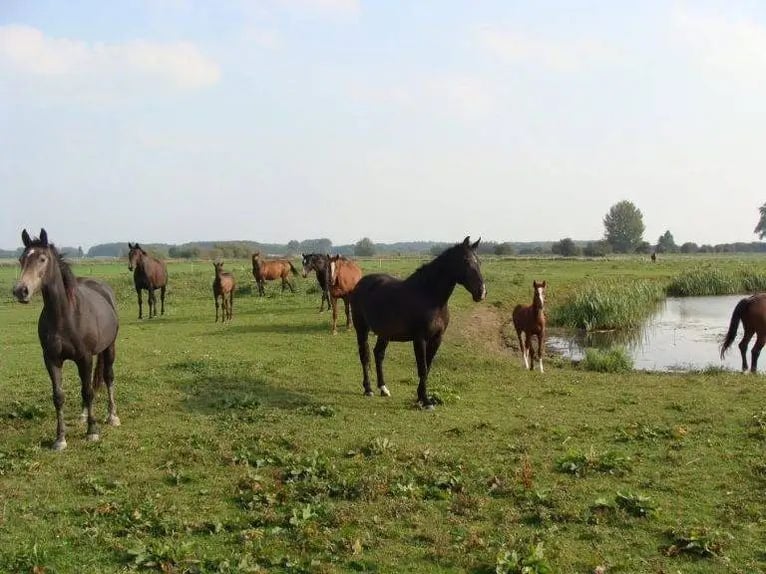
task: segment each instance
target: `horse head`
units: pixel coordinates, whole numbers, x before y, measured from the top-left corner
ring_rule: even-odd
[[[476,253],[481,239],[480,237],[475,243],[470,243],[470,236],[467,236],[462,243],[458,244],[450,260],[456,281],[469,291],[476,302],[480,301],[486,298],[486,287],[480,269],[480,263]]]
[[[128,267],[129,271],[133,271],[139,264],[143,256],[148,254],[146,252],[138,243],[132,244],[129,241]]]
[[[545,292],[547,284],[545,280],[539,283],[535,280],[533,280],[534,298],[533,300],[534,306],[540,309],[544,309],[545,297]]]
[[[58,258],[58,254],[52,244],[49,244],[46,229],[41,229],[39,239],[32,239],[25,228],[22,232],[22,239],[24,250],[19,260],[22,268],[19,279],[13,289],[13,295],[20,303],[29,303],[33,295],[40,290],[45,283],[51,278],[54,267],[54,263]]]

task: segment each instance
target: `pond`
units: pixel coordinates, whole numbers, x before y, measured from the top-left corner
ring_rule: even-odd
[[[719,359],[719,346],[728,328],[732,312],[738,301],[747,295],[724,296],[668,298],[655,314],[649,318],[642,328],[633,330],[591,333],[579,332],[570,336],[562,335],[550,336],[547,346],[556,353],[576,360],[582,359],[586,347],[606,348],[617,345],[624,346],[632,357],[635,369],[657,371],[673,371],[702,369],[713,366],[740,371],[741,361],[738,345],[742,332],[741,324],[735,342],[728,352],[724,362]],[[766,355],[762,355],[763,367],[766,367]],[[748,350],[748,364],[751,355]]]

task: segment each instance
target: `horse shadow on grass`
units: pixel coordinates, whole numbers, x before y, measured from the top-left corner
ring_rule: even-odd
[[[293,335],[323,333],[330,334],[330,323],[266,323],[244,324],[230,324],[219,330],[211,332],[205,332],[204,335],[248,334],[264,333],[273,334],[284,334]]]

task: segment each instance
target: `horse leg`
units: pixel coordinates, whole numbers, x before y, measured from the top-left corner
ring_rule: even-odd
[[[265,290],[264,283],[265,283],[262,279],[257,281],[258,289],[260,297],[265,295]]]
[[[78,370],[81,382],[81,394],[83,403],[87,411],[87,431],[86,438],[90,441],[99,441],[99,433],[95,417],[93,413],[93,407],[94,389],[91,378],[92,372],[92,357],[88,354],[77,362]]]
[[[355,324],[356,333],[357,337],[358,351],[362,368],[363,376],[363,383],[362,381],[365,396],[373,396],[373,392],[371,388],[369,377],[369,356],[370,354],[368,341],[369,329],[367,325]]]
[[[427,372],[430,373],[430,370],[433,359],[439,348],[441,344],[442,340],[442,334],[440,333],[429,340],[428,340],[426,348],[426,364]]]
[[[524,339],[523,339],[521,330],[517,330],[517,334],[519,345],[522,355],[522,361],[524,365],[525,369],[528,369],[529,367]]]
[[[337,298],[333,298],[331,302],[332,302],[332,331],[331,331],[333,335],[337,334]]]
[[[45,365],[50,377],[52,385],[53,402],[56,410],[57,422],[57,437],[52,447],[56,452],[65,449],[67,445],[65,437],[65,426],[63,414],[63,408],[65,397],[62,386],[62,378],[61,373],[62,363],[60,360],[55,362],[47,357],[44,357]]]
[[[149,287],[148,292],[149,317],[150,318],[156,316],[156,300],[154,292],[154,288]]]
[[[544,372],[543,363],[544,334],[544,331],[540,331],[537,336],[538,340],[537,350],[539,365],[539,369],[542,374]]]
[[[116,412],[116,408],[114,396],[114,372],[113,365],[116,355],[116,349],[114,341],[106,350],[102,352],[101,357],[103,361],[103,373],[104,381],[107,387],[108,395],[108,415],[105,423],[111,426],[120,426],[121,422]]]
[[[294,293],[295,291],[294,287],[287,277],[286,279],[285,277],[285,281],[291,292]]]
[[[766,336],[759,333],[754,346],[751,353],[751,364],[750,368],[752,373],[755,374],[757,371],[757,365],[758,359],[762,349],[766,343]]]
[[[413,347],[415,355],[419,380],[417,391],[418,401],[422,407],[429,410],[433,409],[433,405],[427,394],[427,379],[428,371],[426,358],[427,352],[427,343],[425,338],[419,337],[415,337],[413,341]]]
[[[349,329],[351,324],[351,311],[347,296],[343,298],[344,304],[344,308],[347,321],[346,325],[347,329]]]
[[[165,299],[166,285],[164,285],[160,288],[161,308],[161,315],[164,315],[165,308],[164,307],[165,303]]]
[[[742,372],[746,373],[748,369],[747,358],[747,348],[750,341],[755,331],[746,329],[743,335],[743,337],[738,346],[740,350],[742,359]]]
[[[378,336],[373,352],[374,354],[377,379],[377,383],[381,396],[390,396],[390,393],[384,381],[383,366],[383,361],[385,357],[385,352],[389,341],[382,336]]]
[[[234,290],[232,289],[229,294],[229,320],[231,320],[233,316],[233,302]]]
[[[218,322],[219,308],[219,298],[217,294],[215,296],[214,294],[215,308],[216,313],[215,318],[215,320],[216,324]]]
[[[142,290],[139,288],[136,289],[137,293],[138,304],[139,310],[139,314],[138,319],[142,319],[142,304],[143,306],[142,297]]]

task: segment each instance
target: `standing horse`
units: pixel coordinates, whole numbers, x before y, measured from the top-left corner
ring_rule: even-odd
[[[540,373],[544,372],[542,358],[544,346],[546,319],[544,312],[546,281],[539,283],[535,280],[533,284],[534,293],[532,305],[518,305],[513,309],[512,318],[519,342],[525,367],[534,370],[534,352],[531,339],[533,335],[537,337],[537,350]],[[523,332],[525,340],[521,337]]]
[[[215,278],[213,284],[213,289],[216,311],[215,323],[218,321],[219,305],[219,297],[221,300],[222,314],[221,318],[222,322],[226,322],[227,316],[230,322],[233,314],[233,299],[236,283],[233,274],[223,271],[223,262],[214,262],[215,274]]]
[[[310,253],[312,254],[302,254],[302,274],[305,279],[311,271],[315,272],[317,280],[322,291],[322,295],[319,313],[323,312],[326,300],[328,311],[331,307],[329,290],[330,282],[330,256],[326,254]]]
[[[364,392],[368,397],[372,395],[369,376],[369,354],[368,335],[371,330],[377,335],[374,353],[378,387],[382,396],[391,396],[385,384],[382,366],[388,341],[412,341],[416,360],[419,380],[417,391],[418,402],[423,408],[432,409],[433,404],[427,393],[426,384],[432,361],[440,345],[449,321],[448,301],[456,285],[460,284],[468,290],[476,303],[486,298],[486,290],[476,252],[480,240],[472,244],[467,236],[464,241],[449,248],[432,261],[422,266],[405,280],[400,280],[386,274],[373,274],[362,277],[351,296],[354,326],[356,330],[359,356],[362,367]]]
[[[149,255],[138,243],[133,244],[129,243],[129,261],[128,270],[133,271],[134,285],[137,293],[139,312],[138,318],[142,320],[142,290],[148,290],[149,319],[156,315],[156,301],[154,293],[155,289],[160,288],[161,308],[161,315],[164,315],[165,296],[168,278],[167,268],[165,262]]]
[[[288,279],[290,273],[297,276],[298,272],[290,261],[285,259],[266,260],[261,257],[259,252],[255,252],[252,256],[252,272],[257,284],[258,290],[261,296],[265,295],[264,285],[265,281],[281,278],[283,293],[286,286],[290,288],[291,292],[295,292],[293,286]]]
[[[337,300],[342,299],[344,303],[344,308],[347,320],[346,327],[349,328],[351,323],[351,313],[349,301],[349,296],[356,287],[362,276],[362,272],[356,263],[339,255],[329,257],[329,292],[332,309],[332,334],[337,334]]]
[[[96,388],[105,382],[108,390],[108,411],[107,424],[119,427],[114,398],[114,377],[115,343],[119,325],[114,294],[109,286],[95,279],[75,278],[70,268],[53,244],[49,243],[46,231],[42,228],[39,239],[32,240],[25,229],[22,233],[24,250],[20,258],[21,275],[13,290],[14,297],[21,303],[28,303],[38,291],[42,291],[43,306],[38,322],[38,334],[43,353],[44,362],[52,383],[54,404],[57,416],[57,436],[52,449],[59,451],[66,447],[63,407],[65,397],[62,385],[62,368],[64,360],[71,360],[77,364],[81,385],[83,416],[87,422],[87,439],[93,441],[99,440],[99,431],[93,411],[93,401]],[[97,355],[96,367],[91,381],[92,355]]]
[[[757,335],[756,342],[752,349],[750,371],[756,374],[759,355],[766,342],[766,294],[756,294],[739,301],[734,310],[731,318],[729,328],[721,347],[721,359],[723,359],[727,350],[735,340],[739,323],[741,321],[744,329],[744,333],[739,345],[742,358],[742,371],[746,372],[748,368],[746,355],[748,345],[753,335]]]

